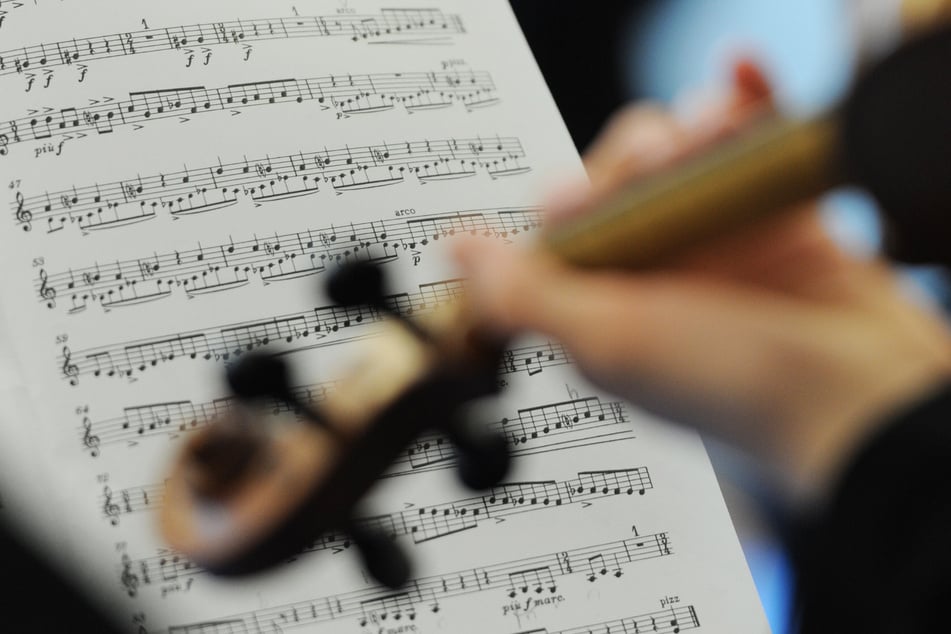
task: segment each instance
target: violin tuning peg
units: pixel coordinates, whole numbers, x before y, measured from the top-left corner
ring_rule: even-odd
[[[227,369],[227,380],[230,387],[237,397],[243,400],[270,398],[286,403],[308,420],[329,429],[331,427],[320,412],[306,405],[295,396],[291,387],[289,369],[285,361],[278,356],[259,353],[251,353],[242,357]]]
[[[352,262],[340,267],[330,278],[326,289],[330,299],[342,307],[369,306],[396,319],[421,341],[430,342],[433,338],[417,324],[400,313],[386,302],[386,284],[384,272],[379,265],[369,262]]]
[[[487,489],[500,483],[508,473],[510,465],[510,455],[507,441],[501,435],[493,435],[474,451],[469,449],[458,452],[458,470],[459,476],[463,483],[470,488],[477,490]]]
[[[368,262],[353,262],[342,266],[330,277],[327,286],[327,292],[332,301],[341,306],[347,307],[363,305],[378,307],[384,303],[385,293],[385,277],[383,271],[378,265]]]
[[[270,397],[284,399],[290,394],[289,373],[286,363],[277,356],[257,353],[249,353],[227,368],[227,381],[232,391],[241,399],[249,400]]]
[[[508,442],[503,435],[478,429],[458,421],[448,426],[449,436],[456,450],[458,475],[463,483],[470,488],[477,490],[490,488],[500,483],[508,473],[511,462],[511,457]]]
[[[410,579],[412,572],[412,567],[409,559],[403,550],[390,538],[379,532],[353,524],[346,529],[354,544],[358,549],[368,572],[380,583],[390,588],[395,589],[402,587]]]

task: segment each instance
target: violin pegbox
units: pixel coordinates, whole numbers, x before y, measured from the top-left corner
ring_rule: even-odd
[[[435,421],[432,427],[441,428],[455,448],[459,476],[463,483],[472,489],[487,489],[500,482],[508,471],[510,459],[507,439],[503,435],[490,432],[485,428],[471,423],[457,410],[451,417],[441,422]],[[441,352],[447,356],[459,353],[459,349],[439,350],[448,343],[440,340],[418,323],[401,314],[386,302],[385,276],[381,267],[367,262],[357,262],[341,268],[328,285],[328,292],[332,300],[344,307],[367,306],[385,313],[398,322],[408,333],[416,338],[419,345],[431,354]],[[418,368],[427,363],[431,366],[439,362],[434,358],[428,359],[422,363],[405,346],[403,352],[407,355],[402,358],[409,368]],[[379,349],[373,354],[368,354],[365,358],[369,360],[389,354],[399,359],[400,350]],[[358,371],[355,376],[366,376],[363,371]],[[372,367],[365,367],[366,372],[372,372]],[[363,394],[378,390],[363,390]],[[395,341],[395,335],[389,341]]]
[[[161,520],[163,533],[171,546],[211,572],[228,575],[252,573],[285,562],[328,532],[347,534],[371,576],[386,586],[401,587],[411,576],[411,562],[396,542],[353,515],[368,490],[424,430],[444,433],[455,448],[459,479],[470,488],[485,489],[500,483],[509,469],[510,455],[507,439],[465,419],[462,413],[467,403],[498,392],[496,373],[503,347],[472,341],[468,329],[446,327],[465,317],[462,306],[452,306],[424,325],[408,319],[387,304],[383,271],[370,263],[342,266],[327,286],[332,300],[345,307],[364,305],[389,316],[381,334],[368,341],[371,350],[316,408],[296,397],[285,356],[247,353],[228,368],[227,380],[237,404],[191,438],[179,456],[168,479]]]

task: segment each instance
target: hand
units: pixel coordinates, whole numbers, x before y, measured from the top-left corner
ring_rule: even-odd
[[[884,262],[855,259],[840,250],[824,232],[815,205],[787,211],[683,255],[673,266],[649,272],[581,271],[549,257],[478,241],[459,242],[455,255],[470,280],[472,300],[488,327],[507,335],[529,329],[560,339],[592,380],[654,414],[710,432],[745,449],[780,470],[792,496],[810,499],[824,493],[859,444],[895,411],[951,377],[951,334],[939,317],[905,296],[898,280]],[[743,63],[736,68],[732,95],[690,124],[654,106],[635,106],[617,115],[585,158],[591,183],[563,191],[551,202],[548,223],[587,211],[622,184],[696,152],[739,127],[768,101],[769,87],[755,67]]]

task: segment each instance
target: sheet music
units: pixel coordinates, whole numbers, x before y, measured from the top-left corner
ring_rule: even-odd
[[[216,634],[254,632],[428,633],[767,632],[768,628],[709,462],[697,436],[659,423],[583,381],[565,350],[555,341],[525,337],[506,353],[499,374],[504,396],[477,411],[487,425],[508,435],[515,455],[513,474],[494,490],[473,492],[457,484],[449,441],[431,432],[406,449],[361,507],[358,521],[391,534],[417,562],[414,578],[403,591],[387,591],[369,581],[344,534],[326,534],[285,565],[265,574],[233,581],[216,578],[165,546],[156,530],[167,468],[186,437],[229,409],[223,369],[246,350],[285,351],[295,370],[295,394],[316,406],[333,391],[345,365],[373,346],[381,318],[375,311],[334,307],[321,290],[326,273],[353,259],[379,261],[392,279],[392,304],[405,315],[425,314],[457,296],[465,286],[447,257],[446,244],[460,234],[514,243],[529,240],[539,227],[539,194],[556,179],[583,168],[505,1],[301,0],[293,1],[1,0],[0,8],[0,153],[3,319],[3,504],[32,526],[59,562],[114,610],[129,631]]]

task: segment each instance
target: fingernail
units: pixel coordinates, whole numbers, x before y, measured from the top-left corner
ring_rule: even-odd
[[[734,83],[738,91],[745,101],[752,102],[760,102],[768,100],[772,94],[772,89],[766,74],[751,56],[743,56],[734,64]]]

